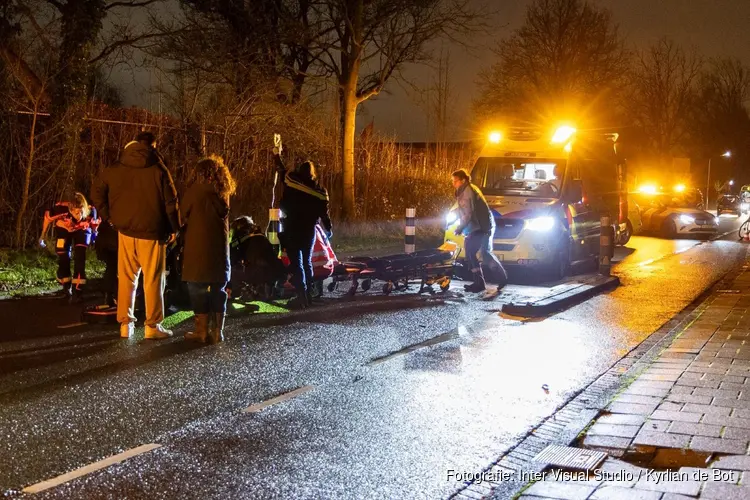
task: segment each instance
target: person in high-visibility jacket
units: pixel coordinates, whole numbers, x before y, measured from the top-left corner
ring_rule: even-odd
[[[279,155],[275,155],[277,167],[283,182],[283,189],[280,202],[280,208],[284,216],[282,225],[281,242],[286,251],[290,261],[291,282],[295,288],[296,296],[291,305],[300,308],[305,308],[312,304],[313,294],[313,273],[312,256],[315,239],[315,228],[319,221],[323,226],[329,239],[332,235],[332,225],[329,213],[329,199],[327,191],[318,182],[314,164],[309,161],[300,164],[292,171],[287,171]]]
[[[58,258],[57,280],[62,286],[62,295],[76,301],[82,301],[83,290],[87,282],[86,273],[86,257],[87,249],[94,241],[100,221],[95,208],[89,204],[83,194],[75,193],[72,201],[60,201],[44,213],[43,227],[39,242],[40,246],[45,247],[44,237],[50,226],[54,226],[55,251]],[[71,276],[71,257],[73,257],[74,270]]]

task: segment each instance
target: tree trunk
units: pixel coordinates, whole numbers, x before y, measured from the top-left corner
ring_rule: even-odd
[[[25,170],[24,182],[21,201],[17,215],[15,229],[15,245],[17,249],[22,249],[25,245],[26,239],[23,230],[24,223],[29,200],[29,193],[32,170],[35,157],[35,131],[37,123],[39,102],[37,98],[34,104],[34,109],[31,127],[29,134],[29,152]]]
[[[354,156],[355,138],[356,112],[358,104],[356,93],[356,83],[348,83],[341,86],[341,110],[340,108],[342,129],[341,128],[343,181],[342,204],[342,218],[347,221],[352,220],[356,217],[355,196],[355,161]],[[350,81],[357,81],[356,77],[352,78],[350,75]]]

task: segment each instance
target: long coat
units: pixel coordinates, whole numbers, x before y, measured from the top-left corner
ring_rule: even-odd
[[[220,197],[213,186],[205,183],[195,183],[187,191],[181,204],[181,208],[184,225],[184,248],[182,272],[182,280],[187,282],[204,283],[225,283],[230,279],[229,228],[229,207],[227,202]]]

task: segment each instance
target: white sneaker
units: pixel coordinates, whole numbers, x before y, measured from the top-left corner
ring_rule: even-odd
[[[146,326],[144,339],[165,339],[170,337],[174,334],[172,331],[165,328],[159,323],[156,327],[152,327]]]
[[[134,323],[130,322],[126,323],[122,323],[120,326],[120,334],[121,338],[130,338],[135,335],[134,334]]]

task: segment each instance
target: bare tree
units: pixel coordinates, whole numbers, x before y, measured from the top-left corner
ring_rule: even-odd
[[[579,124],[600,125],[607,124],[617,112],[615,98],[626,69],[627,55],[623,41],[609,11],[598,7],[585,0],[535,0],[527,10],[524,24],[507,39],[502,41],[496,50],[498,61],[480,75],[480,97],[474,102],[476,114],[487,119],[500,116],[513,120],[536,123],[564,119],[575,119]]]
[[[711,59],[701,75],[698,94],[693,110],[692,123],[694,127],[692,141],[704,156],[710,156],[731,149],[733,162],[740,164],[750,160],[750,113],[748,109],[750,102],[750,68],[736,58]]]
[[[473,7],[469,0],[324,0],[318,9],[325,36],[321,41],[324,55],[320,60],[334,76],[338,85],[343,175],[343,199],[342,214],[344,218],[355,218],[355,168],[354,155],[356,116],[359,105],[380,93],[391,78],[398,75],[399,70],[407,63],[422,62],[430,60],[429,43],[442,36],[456,37],[477,30],[481,23],[480,11]]]
[[[634,124],[639,127],[650,149],[666,164],[671,163],[671,158],[677,150],[684,152],[691,121],[692,106],[695,101],[697,86],[703,63],[695,50],[685,51],[668,38],[663,38],[649,48],[638,52],[630,76],[630,96],[627,109]]]

